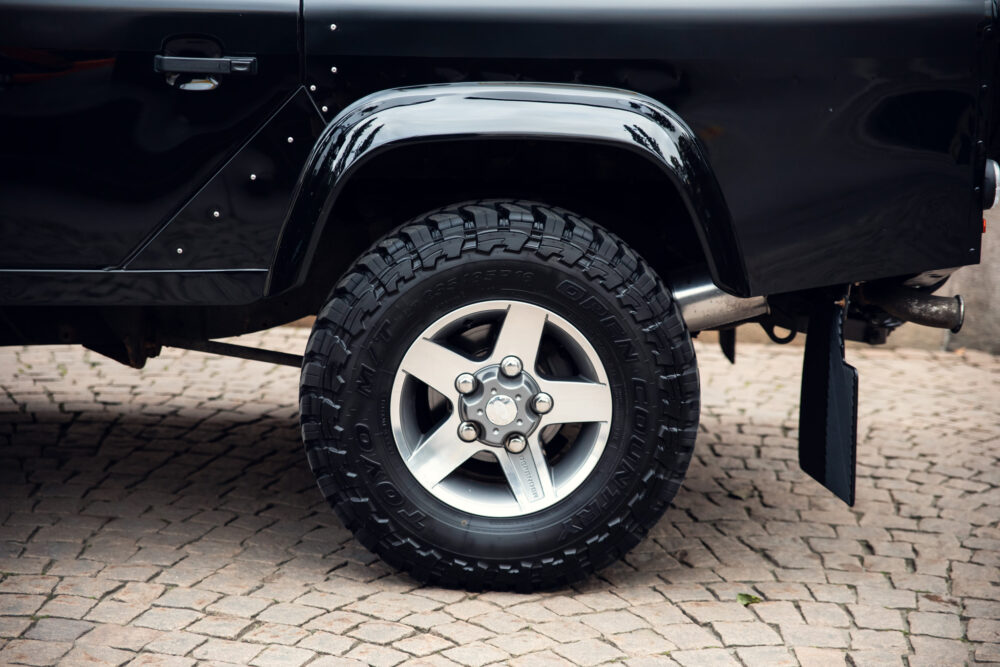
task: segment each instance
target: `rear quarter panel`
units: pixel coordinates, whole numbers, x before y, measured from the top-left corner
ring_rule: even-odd
[[[643,93],[672,108],[696,131],[706,151],[732,215],[753,294],[772,293],[978,262],[981,225],[976,185],[985,157],[985,110],[987,5],[980,0],[930,0],[923,2],[848,0],[741,2],[733,0],[627,0],[616,2],[539,0],[407,2],[400,0],[304,0],[306,76],[328,118],[364,94],[398,86],[467,81],[542,81],[618,87]]]

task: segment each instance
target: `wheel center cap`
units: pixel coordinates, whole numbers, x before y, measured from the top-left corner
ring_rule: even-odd
[[[540,422],[540,416],[530,408],[532,397],[539,392],[538,385],[528,372],[522,372],[513,378],[503,375],[498,364],[480,369],[474,374],[479,384],[471,393],[458,396],[458,408],[463,421],[470,421],[480,425],[479,441],[491,446],[502,447],[509,436],[516,433],[526,436],[530,435]]]
[[[516,402],[506,395],[496,395],[489,400],[485,408],[486,415],[490,422],[498,426],[505,426],[514,421],[518,413]]]

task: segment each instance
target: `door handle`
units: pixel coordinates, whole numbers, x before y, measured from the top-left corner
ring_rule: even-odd
[[[247,74],[252,75],[257,73],[257,59],[253,57],[228,57],[210,58],[155,55],[154,60],[154,71],[169,74],[201,74],[206,75],[221,74]]]

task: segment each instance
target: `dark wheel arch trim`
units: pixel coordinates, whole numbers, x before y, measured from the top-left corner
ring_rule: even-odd
[[[381,91],[355,102],[330,122],[315,145],[300,178],[290,211],[283,225],[268,277],[267,295],[276,295],[304,284],[326,224],[346,183],[372,158],[395,148],[422,143],[468,139],[521,139],[592,143],[615,146],[637,153],[654,163],[680,196],[692,220],[715,284],[737,296],[750,296],[751,288],[728,206],[695,134],[675,113],[648,97],[618,89],[550,84],[485,83],[481,84],[448,84]]]

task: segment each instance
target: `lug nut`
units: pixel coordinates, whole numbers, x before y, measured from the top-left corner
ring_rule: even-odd
[[[522,369],[522,363],[520,359],[515,356],[508,356],[503,358],[500,364],[500,367],[503,374],[508,377],[515,377],[521,373]]]
[[[455,387],[459,393],[464,395],[469,394],[475,390],[477,383],[476,377],[469,373],[462,373],[455,379]]]
[[[470,442],[475,441],[478,437],[478,427],[472,422],[465,421],[461,423],[458,428],[458,435],[460,439],[466,442]]]
[[[544,392],[540,392],[532,398],[532,408],[537,414],[542,415],[549,413],[552,410],[554,403],[552,396]]]
[[[505,447],[507,451],[513,454],[518,454],[524,451],[527,445],[527,441],[523,435],[515,433],[510,435],[505,442]]]

